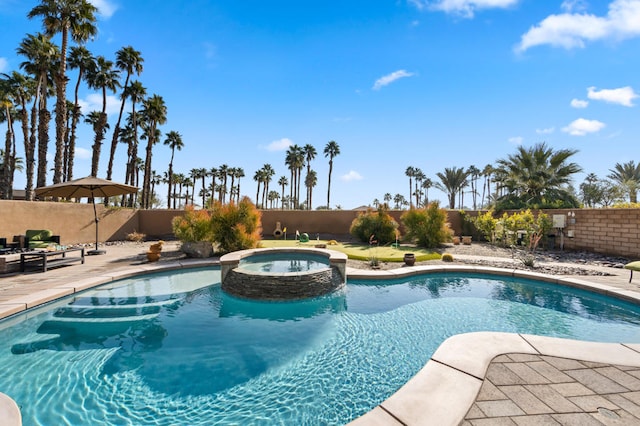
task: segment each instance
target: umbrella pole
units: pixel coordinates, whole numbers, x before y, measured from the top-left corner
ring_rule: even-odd
[[[95,225],[96,237],[95,244],[95,248],[96,249],[87,251],[86,255],[97,255],[106,254],[106,250],[99,250],[98,247],[98,224],[99,220],[97,216],[97,214],[95,202],[95,198],[92,193],[91,197],[93,206],[94,214]]]

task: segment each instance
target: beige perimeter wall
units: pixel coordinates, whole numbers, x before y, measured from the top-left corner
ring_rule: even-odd
[[[575,225],[568,222],[564,232],[564,248],[568,250],[583,250],[605,254],[617,255],[640,260],[640,209],[567,209],[544,211],[550,216],[557,214],[567,216],[568,211],[575,212]],[[10,240],[13,235],[21,235],[28,229],[48,229],[61,236],[62,244],[90,243],[95,241],[95,226],[92,204],[14,201],[0,200],[0,236]],[[262,214],[263,236],[270,239],[278,221],[287,229],[287,238],[295,238],[295,231],[308,233],[311,239],[315,239],[318,233],[323,240],[332,235],[348,234],[351,223],[360,212],[350,210],[314,211],[264,210]],[[178,210],[153,210],[107,209],[97,204],[99,223],[99,241],[111,241],[124,240],[127,234],[136,231],[146,234],[150,238],[163,238],[168,239],[172,238],[171,218],[184,213]],[[462,226],[459,211],[448,211],[449,221],[456,235],[462,235]],[[401,211],[390,211],[391,216],[400,223]],[[573,231],[573,238],[568,238],[568,231]],[[466,212],[473,216],[477,212]]]

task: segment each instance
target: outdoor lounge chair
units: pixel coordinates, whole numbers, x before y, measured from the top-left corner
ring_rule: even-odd
[[[631,283],[633,275],[633,271],[640,271],[640,261],[636,261],[628,263],[624,267],[625,269],[629,269],[630,270],[630,274],[629,283]]]
[[[60,236],[53,235],[52,231],[48,230],[27,230],[25,234],[25,247],[31,249],[42,248],[46,248],[52,244],[60,245]]]

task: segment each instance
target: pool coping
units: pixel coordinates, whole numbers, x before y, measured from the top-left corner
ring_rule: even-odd
[[[351,426],[370,425],[457,425],[461,422],[477,396],[490,363],[496,356],[513,353],[553,356],[578,360],[640,367],[640,344],[590,342],[523,334],[495,332],[476,332],[455,335],[447,339],[439,346],[425,366],[396,392],[372,410],[350,422]],[[513,269],[463,265],[422,265],[383,271],[371,271],[347,268],[347,279],[391,279],[443,272],[476,273],[530,279],[582,289],[640,304],[640,293],[578,279]],[[70,295],[117,280],[144,274],[184,269],[191,269],[221,265],[218,260],[200,259],[148,264],[116,270],[111,273],[104,273],[70,284],[62,285],[0,303],[0,320]],[[8,426],[18,426],[22,424],[18,407],[10,397],[0,393],[0,417],[9,420]]]

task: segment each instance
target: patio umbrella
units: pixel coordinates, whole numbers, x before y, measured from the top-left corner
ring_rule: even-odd
[[[95,197],[108,197],[133,193],[137,192],[138,188],[133,186],[102,179],[92,176],[81,178],[48,186],[36,188],[34,193],[39,197],[79,198],[86,197],[92,199],[96,232],[95,250],[91,250],[86,253],[90,255],[105,254],[105,250],[98,250],[98,224],[99,220],[97,216],[95,201]]]

